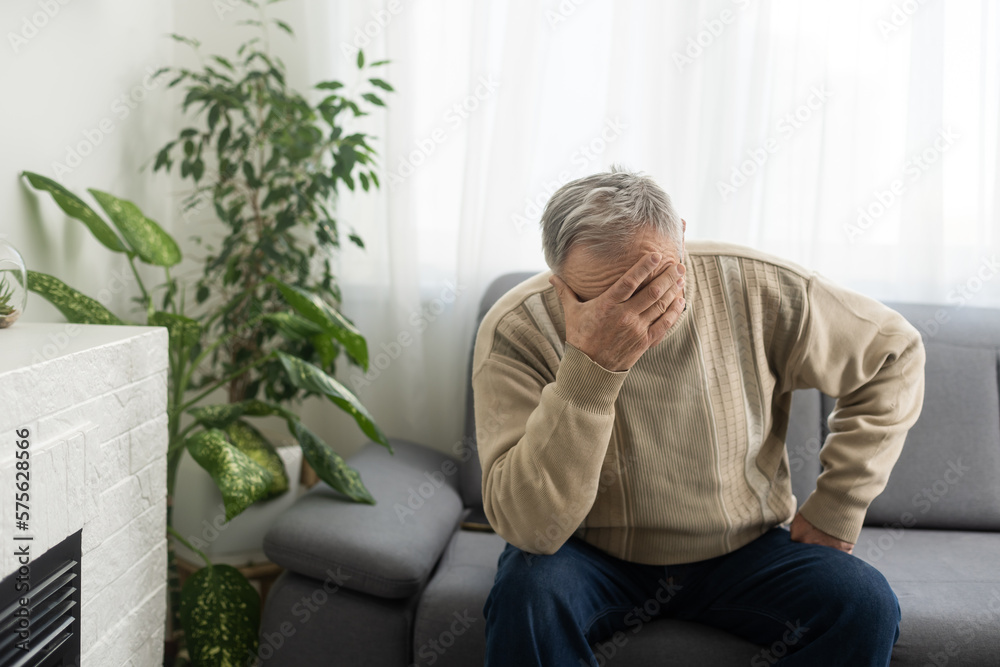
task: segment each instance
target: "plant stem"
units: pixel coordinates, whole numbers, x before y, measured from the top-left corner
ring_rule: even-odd
[[[183,412],[217,389],[239,376],[261,365],[272,357],[274,353],[269,353],[253,363],[249,364],[220,380],[204,391],[178,408],[178,414]]]
[[[198,422],[193,422],[179,432],[177,437],[182,443],[188,433],[199,425]]]
[[[203,559],[208,567],[212,565],[212,563],[204,553],[195,547],[175,530],[172,526],[168,526],[168,532],[185,546]]]
[[[147,318],[153,314],[153,306],[152,301],[145,287],[140,275],[134,262],[134,256],[131,252],[127,254],[128,260],[139,287],[142,293],[147,313]]]
[[[168,637],[175,640],[179,648],[185,644],[183,633],[179,631],[181,627],[180,616],[180,584],[174,542],[168,538],[167,542],[168,548],[167,579],[169,596],[168,601],[169,605],[168,614]],[[167,513],[167,522],[168,530],[173,530],[171,526],[173,513],[172,498],[168,496]]]
[[[192,362],[190,367],[182,379],[185,383],[189,382],[191,376],[196,370],[204,359],[222,344],[234,335],[230,333],[221,336],[215,341],[201,352]]]

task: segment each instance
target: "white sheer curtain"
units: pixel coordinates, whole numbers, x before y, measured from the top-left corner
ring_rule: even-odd
[[[389,432],[448,451],[461,436],[469,343],[478,299],[489,282],[501,272],[544,269],[537,227],[540,210],[555,186],[618,162],[651,174],[663,185],[688,223],[688,237],[731,241],[782,255],[876,298],[938,302],[948,307],[1000,305],[998,210],[998,126],[1000,122],[1000,13],[995,2],[736,0],[665,2],[658,0],[402,0],[386,3],[374,0],[316,8],[309,35],[324,45],[313,54],[318,75],[346,72],[359,43],[371,58],[391,58],[385,75],[398,89],[383,120],[367,128],[382,139],[383,189],[379,194],[344,198],[339,211],[367,240],[367,252],[345,252],[342,262],[347,311],[369,337],[376,369],[367,377],[343,374]]]

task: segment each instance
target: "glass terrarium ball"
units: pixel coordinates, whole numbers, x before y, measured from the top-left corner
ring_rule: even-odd
[[[6,242],[0,241],[0,328],[9,327],[24,312],[27,296],[27,271],[22,257],[16,249]]]

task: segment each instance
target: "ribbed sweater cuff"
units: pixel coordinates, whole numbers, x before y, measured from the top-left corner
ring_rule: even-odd
[[[613,407],[628,371],[609,371],[592,360],[582,351],[567,343],[564,356],[556,373],[555,389],[557,393],[570,403],[580,408],[591,412],[609,414],[613,413]]]
[[[867,510],[867,505],[860,505],[845,498],[835,499],[830,494],[817,490],[803,504],[799,511],[806,520],[820,530],[838,539],[855,544],[859,537]]]

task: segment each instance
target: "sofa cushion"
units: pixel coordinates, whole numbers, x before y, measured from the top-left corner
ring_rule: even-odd
[[[241,663],[263,667],[301,667],[337,665],[357,666],[370,665],[402,666],[411,664],[410,635],[416,602],[416,598],[392,599],[373,596],[347,589],[343,578],[321,581],[285,570],[270,588],[262,614],[258,655],[262,661]]]
[[[980,532],[864,528],[854,553],[879,569],[890,583],[900,602],[901,614],[900,637],[893,651],[892,666],[956,665],[1000,665],[1000,534]]]
[[[482,611],[496,574],[498,557],[507,543],[499,536],[491,532],[462,530],[456,532],[444,553],[437,570],[421,596],[416,615],[413,637],[414,662],[418,665],[430,665],[463,667],[483,663],[485,652],[485,623]]]
[[[374,505],[352,503],[322,482],[295,502],[266,533],[264,551],[272,561],[288,569],[322,581],[331,577],[331,570],[344,580],[343,587],[387,598],[399,598],[415,595],[425,583],[459,522],[463,507],[455,483],[456,462],[445,455],[416,444],[393,439],[395,454],[391,455],[381,446],[371,443],[348,463],[360,472],[363,481],[378,503]]]
[[[998,396],[997,353],[993,347],[971,347],[927,339],[925,346],[927,352],[925,397],[921,415],[910,431],[885,490],[870,506],[866,520],[867,525],[902,525],[907,527],[1000,530],[1000,400]]]

